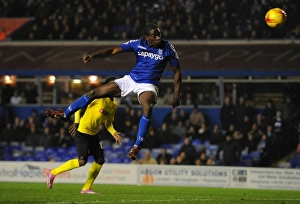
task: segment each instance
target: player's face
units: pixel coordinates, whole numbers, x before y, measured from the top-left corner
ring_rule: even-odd
[[[147,40],[148,46],[153,47],[158,47],[160,45],[161,37],[161,33],[159,28],[158,28],[151,30],[149,33],[149,35],[146,35],[145,38]]]

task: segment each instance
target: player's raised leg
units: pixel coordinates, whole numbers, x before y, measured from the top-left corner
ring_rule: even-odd
[[[117,84],[112,81],[112,83],[109,83],[105,81],[103,85],[94,89],[91,90],[77,99],[71,104],[68,107],[64,112],[61,110],[52,110],[48,109],[46,110],[46,114],[48,117],[60,119],[64,121],[67,121],[69,117],[75,113],[76,111],[85,107],[89,104],[95,99],[97,98],[112,97],[120,97],[120,92],[121,92]]]

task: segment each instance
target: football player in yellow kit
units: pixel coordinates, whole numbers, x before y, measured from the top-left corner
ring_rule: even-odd
[[[92,185],[99,173],[105,161],[104,156],[104,152],[101,143],[100,137],[97,135],[99,126],[103,122],[106,128],[116,141],[116,143],[121,145],[123,141],[120,135],[120,132],[116,131],[113,125],[114,118],[118,105],[118,103],[112,98],[107,97],[93,100],[85,109],[78,110],[75,114],[74,120],[74,124],[70,126],[69,131],[71,135],[75,136],[76,146],[78,157],[73,159],[69,160],[60,166],[51,170],[47,170],[47,176],[46,180],[47,186],[50,190],[52,187],[53,181],[58,174],[83,166],[88,162],[88,156],[92,155],[94,157],[94,161],[91,166],[88,173],[87,179],[80,193],[83,194],[99,194],[91,189]],[[115,77],[110,77],[103,83],[105,84],[110,82],[116,79]]]

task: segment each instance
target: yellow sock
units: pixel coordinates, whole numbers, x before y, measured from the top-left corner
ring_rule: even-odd
[[[102,167],[103,166],[95,162],[93,162],[89,170],[87,179],[82,189],[82,190],[86,190],[90,189],[94,181],[98,175]]]
[[[73,159],[69,160],[60,166],[56,168],[51,170],[51,174],[55,176],[63,172],[65,172],[79,167],[79,163],[78,159]]]

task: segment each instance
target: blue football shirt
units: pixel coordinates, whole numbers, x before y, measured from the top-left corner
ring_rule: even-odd
[[[149,83],[155,85],[159,85],[161,77],[166,66],[169,61],[170,66],[176,66],[180,63],[179,58],[174,47],[170,42],[161,39],[161,45],[157,48],[149,47],[147,44],[145,39],[139,38],[141,39],[131,40],[125,43],[123,43],[119,46],[126,52],[134,52],[136,57],[136,65],[130,73],[131,78],[138,83]]]

